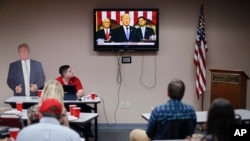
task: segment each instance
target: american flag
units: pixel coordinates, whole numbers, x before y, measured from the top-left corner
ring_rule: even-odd
[[[196,67],[196,93],[198,97],[198,98],[203,94],[206,89],[206,56],[205,54],[208,49],[207,46],[205,31],[205,27],[204,14],[203,3],[201,6],[199,20],[198,26],[197,33],[195,48],[194,59],[194,63]]]

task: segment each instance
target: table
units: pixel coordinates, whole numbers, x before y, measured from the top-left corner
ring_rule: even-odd
[[[64,103],[67,104],[93,104],[94,106],[95,107],[91,107],[94,112],[94,113],[98,113],[97,108],[97,103],[98,105],[101,101],[101,99],[98,95],[93,101],[90,97],[90,95],[88,95],[83,97],[79,100],[64,100]],[[37,104],[39,101],[39,97],[37,96],[25,97],[27,96],[13,96],[9,98],[4,101],[7,104],[15,105],[16,102],[23,102],[23,104]],[[95,130],[95,140],[98,140],[98,119],[96,118],[94,118]]]
[[[172,139],[168,140],[151,140],[154,141],[187,141],[189,140],[183,139],[177,139],[171,140]]]
[[[80,115],[81,116],[77,119],[70,120],[69,118],[69,123],[75,123],[84,124],[90,122],[91,122],[91,120],[95,119],[99,116],[98,113],[82,113],[81,111]],[[27,114],[27,110],[25,109],[23,109],[21,113],[17,113],[19,112],[15,109],[11,109],[10,111],[3,112],[6,113],[15,113],[19,114],[22,118],[22,119],[27,121],[28,117]],[[69,114],[71,113],[67,112],[68,115],[71,115]],[[87,138],[86,140],[88,140]]]
[[[239,114],[241,116],[241,120],[244,122],[246,121],[250,121],[250,111],[245,109],[235,109],[234,112],[235,110],[235,114]],[[205,123],[207,121],[207,117],[208,111],[196,111],[197,123]],[[150,117],[151,113],[143,113],[142,116],[144,119],[148,121]]]
[[[85,113],[81,112],[80,115],[81,116],[77,119],[71,120],[68,121],[71,123],[85,123],[89,122],[94,119],[98,117],[98,113]],[[11,109],[10,111],[6,111],[3,113],[14,113],[19,114],[22,118],[23,120],[27,120],[28,118],[27,114],[27,110],[25,109],[24,108],[20,114],[16,109]],[[71,115],[69,114],[71,113],[67,112],[68,115]]]

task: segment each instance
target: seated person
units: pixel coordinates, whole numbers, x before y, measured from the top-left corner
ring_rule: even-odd
[[[153,110],[148,123],[146,131],[139,129],[135,129],[131,131],[130,136],[130,141],[142,141],[159,140],[166,139],[162,136],[164,136],[163,130],[164,126],[172,120],[176,120],[181,119],[181,120],[190,119],[196,121],[196,114],[194,109],[191,105],[181,102],[182,97],[183,98],[185,90],[185,84],[180,80],[173,80],[169,83],[168,88],[168,93],[167,93],[170,98],[170,100],[164,104],[156,107]],[[191,131],[189,131],[191,136],[194,132],[195,124],[194,122],[194,126],[193,126]]]
[[[36,123],[39,122],[39,111],[38,113],[41,104],[45,99],[50,98],[54,98],[63,103],[63,98],[64,92],[62,86],[58,81],[54,80],[51,80],[47,82],[43,90],[39,103],[35,105],[30,107],[27,111],[28,117],[28,124]],[[69,127],[68,117],[67,115],[67,111],[63,104],[63,110],[61,118],[62,122],[61,124],[65,125],[65,126]]]
[[[76,95],[78,98],[82,98],[80,97],[84,96],[84,92],[83,87],[79,78],[75,76],[72,70],[69,65],[63,65],[59,67],[59,70],[60,76],[57,77],[56,80],[63,85],[76,85]],[[91,107],[86,104],[81,103],[79,104],[75,104],[79,107],[81,107],[81,112],[84,112],[91,113]],[[83,133],[86,136],[91,137],[93,136],[90,127],[91,129],[91,123],[89,123],[85,125],[86,131],[83,131]],[[69,104],[65,104],[65,106],[69,112]],[[74,128],[78,128],[75,130],[82,130],[82,128],[79,129],[78,127],[72,127]],[[80,131],[81,132],[82,134],[82,131]]]
[[[59,70],[60,76],[59,76],[55,79],[63,85],[76,85],[76,91],[77,89],[76,95],[79,99],[80,98],[85,95],[84,94],[83,87],[79,78],[73,75],[75,74],[73,72],[69,65],[64,65],[59,68]]]
[[[61,103],[57,100],[52,98],[50,98],[43,100],[39,109],[39,117],[41,117],[39,123],[33,124],[26,127],[19,132],[16,141],[29,141],[34,140],[39,141],[39,140],[43,141],[47,140],[54,141],[79,141],[81,140],[79,134],[78,134],[73,130],[64,126],[61,126],[60,123],[62,120],[62,116],[63,108],[63,104]]]
[[[230,137],[229,133],[230,125],[235,124],[235,116],[233,107],[228,100],[223,99],[219,98],[214,100],[208,112],[207,122],[206,127],[206,134],[202,139],[202,140],[207,141],[229,141],[229,137]]]

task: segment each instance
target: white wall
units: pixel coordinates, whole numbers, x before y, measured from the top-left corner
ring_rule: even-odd
[[[84,86],[86,94],[94,91],[104,99],[106,112],[109,122],[111,123],[115,122],[114,114],[118,99],[131,102],[131,109],[118,109],[116,116],[117,123],[145,123],[146,121],[141,118],[141,113],[149,112],[151,107],[163,103],[167,101],[166,90],[168,82],[173,78],[181,78],[186,84],[186,92],[183,101],[193,105],[196,110],[201,110],[201,100],[198,100],[195,94],[195,68],[193,62],[194,46],[200,6],[200,0],[146,0],[137,0],[137,4],[132,0],[121,1],[111,0],[102,1],[96,0],[89,1],[73,0],[42,0],[38,1],[28,0],[0,0],[0,62],[1,66],[0,85],[1,92],[0,99],[0,105],[4,106],[4,100],[12,95],[12,91],[8,87],[6,83],[9,63],[18,59],[17,47],[20,43],[27,42],[31,47],[31,58],[42,61],[46,76],[46,80],[53,79],[58,75],[58,66],[65,64],[70,64],[76,75],[80,77]],[[116,81],[117,71],[117,59],[115,53],[94,52],[92,43],[93,37],[93,8],[118,8],[160,8],[160,51],[156,53],[144,53],[144,64],[145,70],[143,79],[145,84],[149,86],[154,85],[154,76],[155,58],[157,63],[156,80],[156,86],[150,89],[143,87],[140,82],[143,53],[124,53],[132,56],[132,64],[122,64],[122,84],[118,98],[119,85]],[[250,30],[250,22],[248,14],[250,12],[248,0],[242,0],[238,1],[232,0],[210,0],[205,2],[205,11],[206,29],[208,45],[207,62],[207,89],[204,99],[204,110],[208,109],[210,102],[210,68],[243,70],[250,76],[249,54],[250,50],[249,36]],[[98,105],[99,113],[99,123],[106,123],[103,108],[103,103]],[[247,102],[250,98],[250,84],[248,81]],[[249,101],[246,108],[250,108]]]

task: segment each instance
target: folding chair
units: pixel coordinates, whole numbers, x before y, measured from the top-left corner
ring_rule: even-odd
[[[238,125],[242,124],[241,116],[239,114],[235,114],[235,124],[240,124]]]
[[[16,127],[20,129],[24,128],[24,122],[22,118],[19,114],[11,113],[0,113],[0,126]]]
[[[190,136],[194,133],[196,124],[196,120],[194,119],[177,119],[175,120],[169,120],[164,127],[161,134],[161,140],[164,139],[184,139],[188,136]]]

